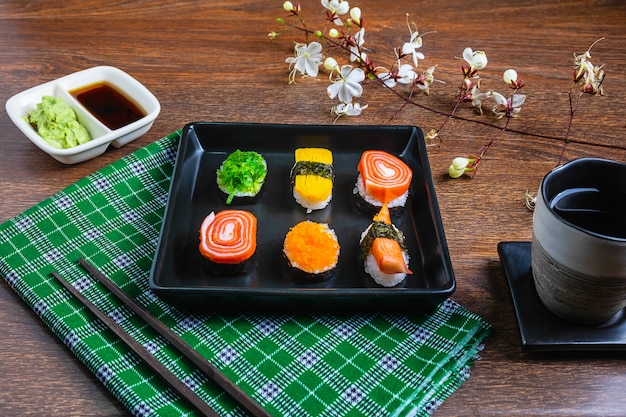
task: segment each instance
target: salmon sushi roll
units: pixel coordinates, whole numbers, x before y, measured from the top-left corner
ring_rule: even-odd
[[[386,204],[392,216],[397,217],[402,211],[407,202],[412,175],[412,171],[406,163],[399,158],[384,151],[376,150],[369,150],[362,153],[358,166],[359,172],[353,192],[357,199],[357,205],[361,211],[370,215],[375,215]]]
[[[292,192],[295,199],[301,206],[307,209],[307,213],[325,208],[332,199],[333,179],[333,156],[330,150],[322,148],[300,148],[295,150],[295,162],[290,173]]]
[[[410,258],[406,247],[404,234],[392,224],[390,214],[386,204],[382,205],[381,211],[373,218],[373,223],[362,233],[360,243],[361,254],[363,259],[365,272],[371,276],[377,284],[386,287],[396,286],[404,280],[407,274],[413,274],[408,265]]]
[[[340,250],[340,246],[335,232],[326,223],[319,223],[307,220],[299,223],[290,229],[284,240],[283,253],[287,261],[288,272],[294,279],[305,282],[318,282],[327,280],[333,275],[337,267]]]
[[[217,275],[232,276],[245,274],[250,270],[257,245],[256,237],[257,229],[257,219],[252,213],[242,210],[224,210],[217,213],[211,212],[203,221],[200,228],[200,238],[199,249],[201,254],[205,259],[210,271]]]

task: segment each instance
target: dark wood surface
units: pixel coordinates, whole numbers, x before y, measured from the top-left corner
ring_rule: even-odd
[[[626,89],[626,7],[621,0],[413,1],[362,0],[358,3],[367,19],[366,43],[372,57],[389,66],[392,56],[390,46],[409,40],[404,15],[409,13],[421,32],[436,31],[424,37],[425,65],[439,64],[434,75],[447,83],[434,85],[431,97],[419,97],[419,102],[443,113],[453,108],[460,78],[461,51],[467,46],[488,52],[489,64],[482,74],[486,88],[505,90],[500,79],[503,70],[514,67],[526,83],[527,100],[518,119],[511,121],[508,131],[498,138],[488,152],[475,179],[449,180],[446,170],[453,157],[475,152],[498,133],[498,129],[471,120],[502,124],[488,117],[478,117],[465,105],[456,113],[468,120],[453,120],[444,128],[441,145],[428,150],[458,287],[452,298],[483,317],[495,327],[469,380],[436,411],[435,416],[592,416],[626,415],[626,364],[623,353],[563,353],[540,355],[523,352],[506,282],[496,250],[499,241],[529,241],[533,214],[524,207],[524,191],[536,190],[543,175],[557,164],[567,126],[573,54],[584,52],[595,39],[606,37],[592,49],[592,63],[606,64],[605,97],[584,96],[576,115],[565,160],[591,155],[626,161],[625,93]],[[74,1],[55,2],[7,0],[0,3],[0,98],[2,102],[22,90],[81,69],[99,65],[115,65],[137,78],[159,98],[163,109],[150,132],[121,149],[111,149],[97,159],[73,166],[61,165],[34,146],[13,125],[4,111],[0,113],[0,221],[5,221],[80,178],[192,121],[331,123],[325,76],[288,85],[285,58],[292,54],[294,34],[269,42],[267,33],[278,28],[273,19],[284,15],[280,1],[264,2],[245,0],[201,1]],[[130,416],[2,280],[0,286],[0,413],[5,416]],[[339,124],[414,124],[426,130],[440,126],[444,117],[411,105],[390,120],[402,102],[378,86],[368,86],[361,102],[371,105],[362,117],[340,120]],[[322,22],[318,0],[303,2],[309,22]]]

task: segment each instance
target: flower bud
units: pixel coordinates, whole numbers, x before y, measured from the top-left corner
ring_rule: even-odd
[[[335,28],[331,28],[328,33],[328,35],[332,38],[337,38],[341,36],[341,33]]]
[[[508,84],[516,84],[517,82],[518,76],[517,72],[513,69],[509,69],[504,72],[503,77],[504,82]]]
[[[287,0],[283,4],[283,9],[288,12],[290,12],[294,10],[294,6],[292,2]]]
[[[470,161],[468,158],[461,157],[457,157],[453,159],[451,167],[452,166],[456,170],[464,170],[468,165]]]
[[[323,38],[323,36],[324,36],[322,31],[318,30],[314,32],[315,36],[319,38]]]
[[[350,11],[350,16],[353,22],[360,26],[361,22],[361,9],[358,7],[353,7]]]
[[[324,67],[328,70],[332,71],[333,70],[338,69],[338,65],[337,61],[333,58],[331,57],[327,57],[324,62]]]
[[[452,164],[451,166],[450,164],[448,173],[450,177],[455,179],[460,177],[464,174],[465,170],[464,169],[458,170],[456,170]]]
[[[451,178],[458,178],[462,176],[465,172],[474,170],[474,166],[470,166],[475,163],[476,159],[473,158],[455,157],[449,167],[448,173]]]

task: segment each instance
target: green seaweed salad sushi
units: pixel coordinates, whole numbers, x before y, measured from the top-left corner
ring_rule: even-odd
[[[227,156],[217,171],[217,186],[227,195],[226,202],[229,205],[235,198],[254,199],[261,190],[267,174],[267,164],[262,155],[254,151],[246,151],[236,150]]]

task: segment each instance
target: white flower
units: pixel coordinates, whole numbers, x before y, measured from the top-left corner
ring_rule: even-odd
[[[417,77],[417,75],[413,69],[410,64],[404,64],[399,67],[397,74],[398,78],[398,83],[403,84],[411,84]]]
[[[368,105],[361,106],[359,103],[341,103],[331,108],[331,112],[339,117],[344,115],[351,116],[358,116],[361,114],[362,110],[367,109]]]
[[[424,55],[416,50],[422,47],[422,39],[417,31],[411,32],[411,36],[409,42],[404,43],[401,50],[403,55],[412,55],[413,62],[415,67],[419,66],[418,65],[418,59],[425,59]]]
[[[362,45],[364,44],[364,39],[365,29],[361,28],[355,35],[352,40],[353,44],[350,47],[350,62],[354,62],[358,59],[360,60],[362,59],[360,50]]]
[[[352,97],[361,97],[363,89],[360,83],[365,79],[365,74],[363,70],[359,68],[354,68],[349,65],[343,65],[340,70],[339,78],[338,76],[327,89],[327,93],[331,99],[338,97],[340,101],[347,104],[352,102]]]
[[[322,59],[322,45],[318,42],[312,42],[308,44],[296,43],[294,49],[295,57],[290,57],[286,58],[285,62],[289,63],[291,67],[293,64],[293,69],[289,77],[291,83],[293,83],[295,78],[295,72],[298,71],[304,76],[310,76],[314,77],[318,75],[319,66]]]
[[[497,92],[492,92],[492,96],[496,104],[493,108],[493,112],[495,113],[498,118],[500,118],[506,115],[508,117],[514,117],[521,111],[521,107],[525,100],[526,96],[522,94],[514,94],[508,100],[501,94]]]
[[[340,0],[321,0],[322,6],[336,16],[333,21],[336,25],[341,25],[343,24],[341,20],[337,15],[343,15],[349,12],[350,9],[348,1]]]
[[[378,74],[378,76],[383,82],[386,86],[391,88],[395,87],[397,83],[404,84],[411,84],[416,80],[417,76],[413,68],[410,64],[403,64],[394,72],[383,72]]]
[[[476,70],[480,70],[486,67],[488,62],[486,54],[484,51],[474,51],[468,47],[463,50],[463,57],[465,61],[469,64],[471,69]]]
[[[473,86],[470,92],[469,98],[473,107],[477,107],[480,111],[482,115],[482,100],[492,97],[492,91],[481,92],[480,87],[478,83],[473,85]]]

